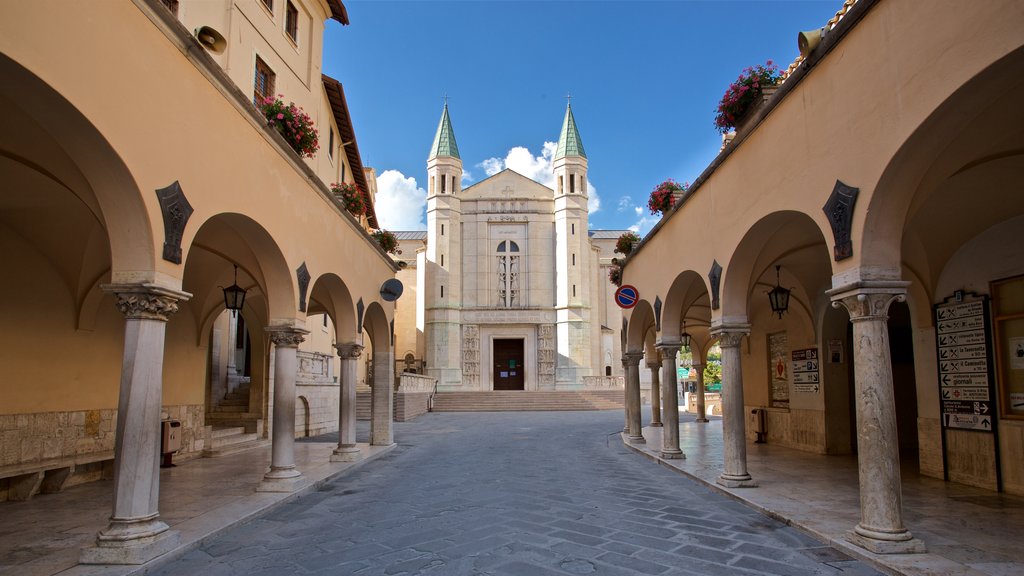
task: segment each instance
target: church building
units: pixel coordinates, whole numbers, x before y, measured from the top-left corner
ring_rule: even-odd
[[[406,268],[398,276],[415,297],[401,300],[396,311],[396,370],[421,372],[437,378],[439,391],[568,390],[621,386],[620,310],[612,303],[615,287],[608,279],[615,242],[623,231],[593,231],[588,224],[587,156],[571,108],[567,108],[553,163],[554,190],[508,168],[464,189],[461,185],[463,166],[446,104],[427,160],[427,232],[398,232]]]

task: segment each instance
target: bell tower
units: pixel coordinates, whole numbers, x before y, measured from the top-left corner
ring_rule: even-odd
[[[425,355],[427,373],[438,378],[439,390],[458,389],[461,385],[461,326],[460,317],[462,284],[461,277],[461,188],[462,164],[450,118],[446,102],[427,162],[427,246],[425,258],[425,284],[420,284],[424,292],[424,336],[428,346]]]

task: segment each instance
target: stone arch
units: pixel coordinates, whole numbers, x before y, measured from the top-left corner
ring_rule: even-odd
[[[928,246],[932,260],[948,259],[949,251],[1000,221],[1024,212],[1024,196],[1018,188],[1020,168],[1024,163],[1024,144],[1018,131],[1005,128],[1024,125],[1024,111],[1019,104],[1019,95],[1024,89],[1024,46],[992,63],[958,88],[929,114],[899,148],[886,165],[865,210],[863,231],[853,237],[859,243],[862,266],[898,274],[907,256],[923,250],[921,238],[908,238],[908,229],[914,227],[914,219],[933,218],[928,226],[942,234],[937,246]],[[967,196],[957,196],[957,185],[969,180],[991,182],[998,185],[977,187]],[[923,277],[936,277],[941,270],[918,270]],[[1015,172],[1019,177],[1005,178]]]
[[[682,333],[683,321],[685,320],[687,333],[691,334],[691,340],[698,344],[708,341],[711,315],[709,288],[700,274],[689,269],[678,274],[673,281],[666,296],[662,314],[661,338],[665,341],[679,341]]]
[[[648,330],[655,325],[653,308],[647,300],[640,300],[633,308],[629,318],[627,329],[626,344],[624,352],[643,352]]]
[[[307,311],[307,315],[326,314],[334,322],[338,343],[355,341],[360,331],[356,324],[356,317],[355,304],[348,286],[336,273],[326,273],[319,276],[312,285]]]
[[[86,115],[40,78],[5,55],[0,54],[0,103],[6,112],[4,124],[0,131],[0,163],[6,184],[13,185],[13,178],[26,178],[31,183],[48,188],[51,194],[73,199],[99,226],[98,232],[108,237],[108,274],[111,281],[154,281],[156,262],[152,224],[141,192],[131,173],[119,155]],[[97,274],[83,269],[81,277],[69,279],[81,286],[95,280]],[[89,287],[84,285],[74,297],[80,303],[88,299]],[[56,238],[93,238],[92,234],[72,237],[65,231]],[[13,196],[4,192],[1,196],[8,203]]]

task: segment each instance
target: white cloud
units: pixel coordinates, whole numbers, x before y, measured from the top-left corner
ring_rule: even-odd
[[[543,144],[540,156],[534,156],[527,147],[517,146],[510,149],[504,158],[493,157],[485,160],[478,165],[488,176],[492,176],[507,168],[551,188],[555,185],[552,169],[554,155],[557,149],[557,143],[548,141]],[[587,178],[588,207],[591,214],[600,210],[601,202],[596,188]]]
[[[618,202],[618,212],[633,212],[637,219],[628,229],[638,233],[641,237],[645,236],[660,219],[660,217],[655,215],[651,215],[645,206],[636,205],[631,197],[627,196],[621,196]]]
[[[426,192],[423,188],[418,187],[415,178],[405,176],[397,170],[386,170],[376,177],[378,191],[376,197],[375,211],[379,225],[385,229],[394,231],[399,230],[426,230],[425,222]]]
[[[473,182],[474,178],[470,172],[466,170],[462,170],[461,180],[463,184],[464,184]]]

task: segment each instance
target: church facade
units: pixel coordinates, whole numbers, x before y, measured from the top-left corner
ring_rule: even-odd
[[[462,189],[462,162],[446,104],[427,162],[427,232],[399,232],[406,269],[398,275],[416,298],[402,299],[396,318],[396,357],[398,370],[417,371],[436,377],[440,391],[557,390],[609,387],[621,382],[619,331],[621,312],[613,303],[614,287],[607,279],[615,242],[622,231],[592,231],[588,224],[587,158],[571,108],[567,108],[553,164],[554,190],[509,169]]]

